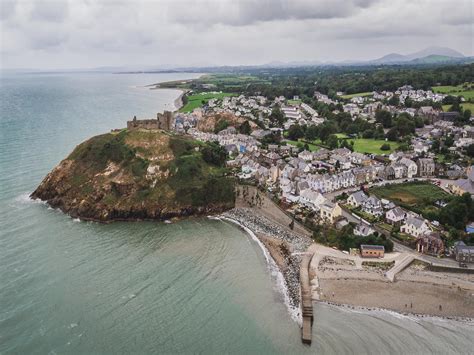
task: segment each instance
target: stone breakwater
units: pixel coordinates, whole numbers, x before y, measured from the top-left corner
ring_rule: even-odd
[[[233,219],[254,232],[259,239],[268,247],[268,243],[263,240],[262,236],[268,237],[280,241],[285,242],[290,248],[290,253],[286,255],[284,263],[275,260],[284,278],[285,285],[288,293],[291,308],[298,308],[300,303],[300,286],[299,271],[301,260],[301,253],[305,252],[312,242],[310,238],[298,235],[284,228],[277,225],[251,208],[235,208],[222,214],[223,217],[227,217]],[[273,254],[271,250],[269,254]]]

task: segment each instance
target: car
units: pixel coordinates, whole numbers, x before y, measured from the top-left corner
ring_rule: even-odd
[[[466,263],[459,263],[459,266],[462,268],[467,268],[468,267]]]

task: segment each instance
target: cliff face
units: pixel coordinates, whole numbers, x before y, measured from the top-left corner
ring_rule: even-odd
[[[154,219],[159,220],[182,216],[216,213],[234,207],[234,185],[231,179],[224,177],[225,170],[204,160],[201,152],[203,144],[181,136],[177,136],[158,130],[124,130],[118,133],[110,133],[94,137],[76,147],[72,153],[48,174],[31,196],[48,202],[51,206],[59,208],[73,217],[101,221]]]

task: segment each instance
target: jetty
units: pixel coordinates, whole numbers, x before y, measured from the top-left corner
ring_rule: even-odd
[[[302,323],[302,342],[310,345],[312,341],[312,337],[313,313],[313,309],[311,289],[310,284],[309,269],[311,260],[314,254],[312,253],[305,253],[302,259],[300,267],[300,277],[301,293]]]

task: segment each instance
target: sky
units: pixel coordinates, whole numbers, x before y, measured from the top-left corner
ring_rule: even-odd
[[[470,0],[54,0],[0,0],[0,68],[60,69],[127,66],[132,67],[167,67],[221,65],[256,65],[272,62],[370,60],[393,52],[405,54],[433,46],[449,47],[467,55],[473,55],[474,1]]]

